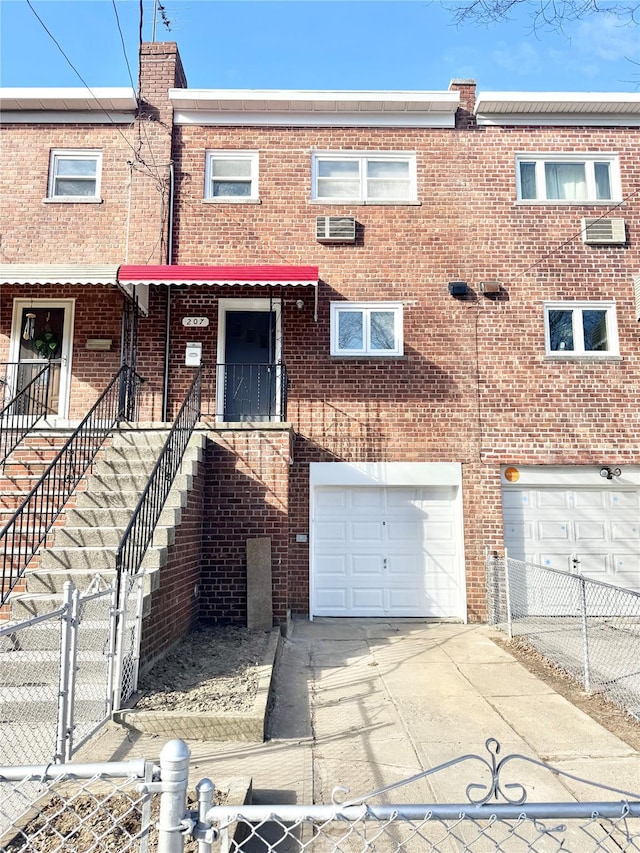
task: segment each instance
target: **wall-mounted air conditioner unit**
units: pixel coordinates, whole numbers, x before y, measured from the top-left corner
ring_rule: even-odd
[[[356,222],[354,217],[334,216],[318,216],[316,219],[316,239],[320,242],[331,242],[354,243],[356,238]]]
[[[584,243],[593,244],[621,244],[626,243],[626,233],[625,220],[621,218],[582,218],[582,234]]]

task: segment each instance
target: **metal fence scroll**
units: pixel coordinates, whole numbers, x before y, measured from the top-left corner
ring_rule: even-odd
[[[487,555],[487,575],[489,591],[490,621],[506,630],[510,637],[526,643],[582,684],[587,692],[598,692],[636,718],[640,720],[640,593],[591,579],[579,574],[523,562],[507,556]]]

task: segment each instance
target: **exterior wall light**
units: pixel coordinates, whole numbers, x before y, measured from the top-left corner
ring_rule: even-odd
[[[619,467],[613,468],[609,466],[602,466],[600,469],[600,476],[608,480],[611,480],[615,477],[621,476],[621,470]]]
[[[462,281],[453,281],[448,283],[448,291],[451,296],[457,297],[466,296],[468,292],[468,286],[466,282]]]
[[[304,309],[304,303],[303,299],[297,299],[296,301],[296,305],[297,309],[301,311],[302,310]]]

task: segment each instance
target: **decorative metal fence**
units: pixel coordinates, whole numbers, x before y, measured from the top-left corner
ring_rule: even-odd
[[[281,363],[264,363],[260,364],[218,364],[214,367],[203,367],[203,391],[202,415],[207,416],[214,416],[228,422],[260,421],[273,422],[285,422],[287,415],[288,376],[285,364]]]
[[[601,692],[612,702],[640,720],[640,593],[587,578],[581,575],[518,561],[506,556],[487,556],[487,576],[489,589],[490,621],[506,630],[510,636],[524,641],[570,675],[581,682],[587,692]]]
[[[105,764],[0,768],[0,843],[3,853],[64,853],[121,853],[133,851],[220,853],[389,853],[453,853],[457,851],[472,853],[521,853],[620,853],[640,850],[640,795],[581,779],[522,755],[513,754],[499,759],[500,745],[493,738],[486,741],[487,756],[464,755],[391,786],[345,802],[337,801],[337,788],[330,805],[269,805],[214,804],[215,788],[211,780],[202,778],[189,798],[189,748],[179,739],[165,744],[157,768],[145,761]],[[450,771],[462,774],[465,795],[458,803],[371,803],[406,785]],[[513,779],[511,765],[520,761],[520,772],[530,779],[546,774],[564,793],[573,783],[590,786],[601,799],[527,803],[527,785]]]
[[[21,441],[48,412],[51,365],[48,361],[44,365],[40,363],[18,363],[5,365],[5,379],[0,385],[0,395],[5,387],[13,396],[6,401],[0,412],[0,464],[4,463]]]
[[[69,584],[65,584],[64,601],[61,608],[19,623],[8,624],[0,629],[0,763],[60,762],[69,760],[77,750],[134,691],[137,685],[137,664],[144,578],[141,574],[129,582],[122,611],[118,614],[115,586],[81,594]],[[121,662],[117,674],[115,667],[116,661]]]

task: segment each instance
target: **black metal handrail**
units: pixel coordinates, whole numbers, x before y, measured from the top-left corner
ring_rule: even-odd
[[[201,385],[201,369],[196,373],[149,478],[122,538],[116,556],[116,569],[119,586],[123,573],[134,577],[139,571],[144,557],[152,538],[156,526],[196,424],[200,417]]]
[[[126,365],[121,368],[47,468],[40,479],[0,533],[0,560],[2,564],[2,597],[0,603],[4,603],[12,590],[23,575],[30,561],[44,541],[50,529],[116,423],[136,409],[136,403],[129,400],[128,394],[138,394],[143,379]]]
[[[288,377],[286,367],[283,363],[256,363],[252,364],[220,363],[214,366],[203,368],[203,400],[202,415],[213,416],[228,422],[255,421],[286,422],[287,411]]]
[[[37,372],[32,377],[12,398],[0,412],[0,465],[4,463],[12,452],[22,440],[48,412],[50,381],[50,363],[48,362],[43,366],[39,364],[6,364],[6,368],[14,368],[15,377],[7,382],[6,372],[4,383],[7,388],[16,388],[23,383],[19,374],[21,370],[37,368]]]

